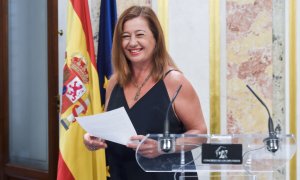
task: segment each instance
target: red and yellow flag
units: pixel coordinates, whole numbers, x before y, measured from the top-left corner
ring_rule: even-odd
[[[60,180],[69,180],[74,179],[83,180],[87,179],[92,180],[106,180],[106,169],[105,154],[104,150],[99,150],[95,152],[91,152],[86,149],[83,143],[83,139],[84,131],[75,120],[75,116],[83,116],[96,114],[104,111],[101,107],[98,74],[96,68],[94,48],[91,24],[90,20],[89,9],[87,0],[69,0],[68,5],[68,17],[65,62],[63,76],[63,84],[60,131],[60,148],[57,179]]]

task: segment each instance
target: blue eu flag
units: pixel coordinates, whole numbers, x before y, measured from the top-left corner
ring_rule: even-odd
[[[111,57],[111,53],[113,36],[114,28],[116,23],[117,17],[117,15],[116,0],[101,0],[100,13],[99,34],[98,50],[97,61],[97,68],[99,76],[99,80],[101,99],[101,104],[104,105],[105,103],[105,83],[110,77],[112,73]]]

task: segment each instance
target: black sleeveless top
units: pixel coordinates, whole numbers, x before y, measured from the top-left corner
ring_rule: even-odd
[[[123,106],[127,112],[138,135],[155,134],[162,134],[164,130],[164,122],[167,110],[170,100],[166,87],[163,80],[159,80],[148,92],[135,103],[133,107],[129,109],[124,93],[123,89],[120,85],[116,84],[111,94],[110,100],[108,104],[107,111],[112,110]],[[108,167],[109,165],[110,180],[173,180],[174,173],[152,173],[143,171],[136,162],[134,150],[130,149],[123,145],[107,141],[108,147],[106,150],[106,156]],[[169,132],[173,134],[179,134],[185,131],[182,123],[177,118],[172,108],[171,108],[169,113],[170,123]]]

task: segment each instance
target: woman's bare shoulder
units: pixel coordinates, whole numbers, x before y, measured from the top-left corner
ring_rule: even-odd
[[[188,80],[187,80],[182,72],[177,70],[173,70],[171,71],[165,76],[164,81],[167,88],[167,89],[174,90],[180,85],[184,85],[184,84],[188,83]]]

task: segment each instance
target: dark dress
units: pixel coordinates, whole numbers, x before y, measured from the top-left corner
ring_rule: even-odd
[[[155,134],[161,134],[164,130],[164,122],[167,110],[170,100],[166,87],[163,80],[160,80],[131,108],[129,109],[124,93],[123,88],[117,84],[113,89],[107,109],[109,111],[124,106],[136,130],[138,135]],[[136,162],[134,149],[133,150],[123,145],[107,141],[108,147],[106,151],[107,163],[109,167],[109,172],[111,177],[110,180],[173,180],[174,173],[162,172],[158,173],[148,172],[144,172]],[[177,119],[172,108],[169,113],[170,123],[169,131],[173,134],[180,134],[184,132],[183,124]]]

